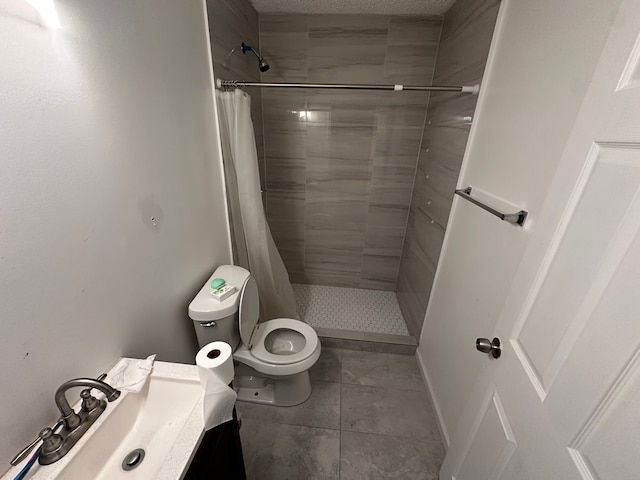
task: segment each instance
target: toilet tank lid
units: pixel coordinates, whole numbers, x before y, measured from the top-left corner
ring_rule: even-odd
[[[198,322],[207,321],[219,320],[234,314],[238,311],[241,290],[250,274],[247,270],[239,266],[227,265],[222,265],[212,274],[194,298],[189,305],[188,310],[189,317],[193,320]],[[219,301],[211,296],[212,289],[210,284],[214,278],[220,278],[224,279],[226,283],[235,287],[237,291],[226,299]]]

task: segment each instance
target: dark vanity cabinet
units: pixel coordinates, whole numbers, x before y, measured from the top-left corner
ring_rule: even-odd
[[[194,456],[185,476],[185,480],[206,480],[210,479],[231,480],[245,480],[246,477],[240,438],[240,427],[234,407],[233,420],[220,425],[206,432],[200,445]]]

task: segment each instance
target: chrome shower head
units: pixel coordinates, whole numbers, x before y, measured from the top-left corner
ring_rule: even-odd
[[[264,59],[265,58],[260,57],[259,60],[259,68],[261,72],[265,72],[269,70],[270,66]]]
[[[265,72],[269,70],[270,66],[266,60],[251,46],[247,45],[243,42],[241,46],[242,53],[244,54],[248,51],[252,52],[256,56],[258,60],[258,66],[261,72]]]

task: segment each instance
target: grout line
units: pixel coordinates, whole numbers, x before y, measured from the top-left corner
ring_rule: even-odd
[[[370,435],[384,437],[403,439],[414,440],[418,441],[430,439],[428,436],[417,437],[413,436],[403,436],[387,434],[375,433],[369,432],[365,432],[353,430],[345,430],[340,431],[343,432],[361,434],[366,435]]]
[[[403,388],[398,387],[394,386],[395,387],[388,386],[372,385],[353,383],[347,382],[343,382],[342,385],[352,385],[362,387],[377,388],[381,389],[398,391],[407,392],[413,392],[426,394],[427,393],[426,389],[419,390]]]
[[[258,419],[244,416],[244,420],[252,421],[261,422],[261,425],[267,424],[278,425],[285,425],[290,426],[307,428],[321,430],[326,430],[339,432],[342,431],[338,428],[324,427],[305,425],[296,423],[292,423],[284,421],[274,421]]]

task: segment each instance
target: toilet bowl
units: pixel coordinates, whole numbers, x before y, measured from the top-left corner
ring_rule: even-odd
[[[286,406],[297,405],[307,400],[312,393],[308,370],[319,358],[321,347],[317,334],[309,324],[294,319],[278,318],[259,323],[259,296],[256,282],[247,270],[236,266],[222,266],[217,269],[189,306],[189,315],[194,321],[200,347],[217,340],[227,341],[234,349],[233,356],[236,366],[236,374],[233,384],[238,393],[238,399],[250,402]],[[222,302],[212,298],[210,284],[214,278],[224,278],[227,284],[236,287],[238,291]]]
[[[250,350],[243,344],[238,347],[234,353],[234,358],[261,373],[268,375],[294,375],[307,370],[317,361],[320,353],[320,343],[316,333],[310,326],[297,320],[280,318],[258,324],[256,331],[256,337],[253,341],[253,346]]]

